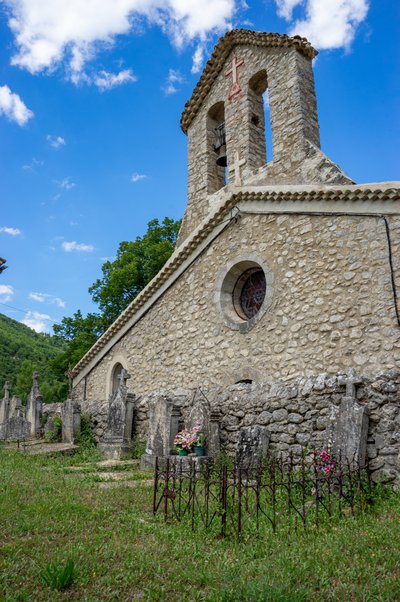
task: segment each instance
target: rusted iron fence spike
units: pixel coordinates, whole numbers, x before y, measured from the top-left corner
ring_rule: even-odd
[[[256,463],[252,466],[235,466],[229,469],[226,463],[218,467],[212,467],[209,463],[199,464],[190,458],[184,461],[180,460],[156,458],[155,463],[152,514],[157,514],[162,507],[165,522],[174,518],[179,521],[188,520],[193,530],[200,527],[216,530],[221,538],[231,534],[239,537],[249,530],[259,535],[269,530],[275,532],[282,527],[290,531],[299,527],[306,528],[312,525],[319,529],[324,518],[343,515],[345,506],[353,516],[360,503],[369,503],[372,490],[372,482],[367,460],[362,464],[340,456],[335,459],[333,467],[328,470],[314,450],[307,459],[304,453],[295,458],[291,453],[287,459],[270,457],[266,461]]]

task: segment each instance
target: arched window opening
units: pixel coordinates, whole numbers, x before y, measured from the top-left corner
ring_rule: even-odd
[[[251,152],[253,163],[252,168],[256,169],[264,165],[267,161],[271,161],[273,157],[273,147],[271,123],[270,119],[267,72],[263,70],[253,76],[249,82],[249,105],[250,115],[249,120]]]
[[[217,191],[226,185],[227,181],[226,139],[224,102],[218,102],[208,111],[207,120],[207,141],[208,163],[208,193],[211,194]]]
[[[123,367],[121,363],[116,363],[113,370],[112,375],[112,395],[114,395],[117,390],[119,386],[120,382],[119,378],[122,371]]]

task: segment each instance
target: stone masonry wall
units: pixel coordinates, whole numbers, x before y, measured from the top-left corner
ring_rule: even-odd
[[[258,381],[284,379],[326,372],[332,374],[355,366],[361,374],[374,374],[380,370],[393,369],[400,362],[400,330],[395,317],[385,228],[381,218],[356,216],[305,216],[293,215],[243,215],[237,224],[230,224],[134,326],[123,336],[86,377],[86,399],[104,400],[113,366],[119,360],[132,376],[129,385],[133,393],[141,395],[155,391],[206,386],[230,385],[246,377]],[[225,325],[215,301],[217,279],[225,264],[239,255],[246,255],[245,250],[262,258],[274,276],[271,306],[250,331],[244,334]],[[391,216],[390,221],[394,262],[399,282],[400,218]],[[83,377],[74,390],[74,399],[84,399],[85,383]]]
[[[345,390],[343,385],[339,384],[341,375],[320,374],[312,377],[302,377],[284,382],[263,382],[248,384],[241,383],[225,388],[202,389],[213,408],[218,410],[221,416],[220,427],[221,449],[230,455],[235,454],[240,428],[246,426],[264,426],[271,432],[270,451],[285,454],[292,452],[297,458],[306,445],[320,450],[324,448],[325,434],[331,404],[339,405]],[[400,488],[400,373],[397,369],[370,376],[364,376],[357,392],[358,402],[369,409],[368,455],[374,478],[384,478],[395,482],[396,486]],[[148,408],[155,398],[163,403],[169,400],[181,407],[183,424],[189,413],[193,391],[181,390],[166,392],[154,392],[137,399],[135,418],[135,436],[145,441],[148,429]],[[105,427],[107,417],[106,404],[97,402],[83,402],[82,411],[93,416],[96,435],[100,438]]]

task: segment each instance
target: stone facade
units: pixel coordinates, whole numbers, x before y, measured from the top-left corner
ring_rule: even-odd
[[[378,217],[340,216],[305,216],[297,215],[243,215],[238,223],[231,224],[143,317],[104,357],[86,377],[86,398],[104,400],[107,379],[116,356],[124,357],[126,367],[132,376],[129,386],[134,393],[142,394],[181,387],[214,386],[222,382],[227,386],[247,377],[253,380],[278,379],[323,372],[333,373],[353,367],[366,375],[394,368],[400,359],[400,331],[394,312],[386,233],[382,220]],[[262,257],[274,275],[272,302],[268,310],[248,334],[229,329],[219,312],[215,297],[216,285],[221,268],[236,255],[242,256],[244,249]],[[400,217],[394,217],[390,219],[393,257],[400,256]],[[74,389],[75,399],[84,399],[84,378]]]

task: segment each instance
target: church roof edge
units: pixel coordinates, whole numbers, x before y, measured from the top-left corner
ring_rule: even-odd
[[[207,217],[175,251],[160,271],[129,305],[83,357],[73,369],[72,374],[75,378],[97,356],[107,344],[151,298],[158,290],[210,233],[227,213],[240,203],[252,201],[268,201],[279,203],[287,201],[298,203],[306,201],[325,202],[332,202],[343,201],[351,203],[355,201],[367,202],[384,201],[400,201],[400,182],[384,182],[358,185],[343,186],[317,185],[295,185],[251,187],[243,187],[232,191],[224,197],[215,209]],[[396,214],[400,214],[400,204]],[[322,206],[318,211],[323,211]],[[380,212],[376,211],[377,216]]]
[[[186,134],[191,122],[196,115],[204,99],[207,95],[214,81],[222,69],[226,59],[233,47],[240,44],[251,44],[256,46],[273,47],[294,47],[310,60],[314,58],[318,53],[311,45],[307,39],[299,36],[295,36],[291,37],[285,34],[265,32],[261,32],[245,29],[233,29],[220,38],[215,47],[190,98],[186,103],[180,121],[182,129]]]

